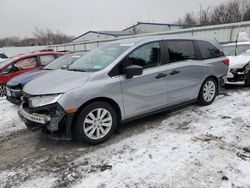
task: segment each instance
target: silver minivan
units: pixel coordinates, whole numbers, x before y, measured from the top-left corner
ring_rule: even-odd
[[[114,132],[117,128],[119,124],[125,122],[180,105],[188,103],[196,102],[200,105],[208,105],[213,102],[221,86],[225,82],[229,61],[224,55],[220,46],[216,41],[207,39],[188,37],[162,35],[162,36],[151,36],[120,40],[104,44],[96,49],[88,53],[69,66],[67,70],[57,70],[35,79],[27,84],[24,89],[22,104],[18,113],[29,129],[34,130],[42,128],[44,133],[48,133],[50,136],[63,139],[68,139],[77,138],[90,144],[97,144],[106,141]]]

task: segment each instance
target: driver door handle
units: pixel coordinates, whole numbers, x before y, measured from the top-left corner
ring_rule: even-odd
[[[177,70],[173,70],[170,74],[171,75],[175,75],[180,73],[181,72]]]
[[[160,73],[154,77],[157,79],[159,79],[167,76],[167,74],[161,73]]]

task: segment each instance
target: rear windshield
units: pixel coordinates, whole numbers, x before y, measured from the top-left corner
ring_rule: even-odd
[[[248,45],[238,45],[236,50],[236,46],[234,45],[226,46],[222,46],[223,49],[226,56],[232,56],[239,55],[244,53],[248,50],[250,50],[250,44]],[[236,55],[235,53],[236,51]]]

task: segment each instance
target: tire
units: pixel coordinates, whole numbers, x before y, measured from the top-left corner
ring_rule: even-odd
[[[0,84],[0,98],[2,98],[6,96],[6,85],[4,84]]]
[[[209,105],[214,101],[218,92],[218,85],[217,81],[213,78],[207,78],[203,83],[200,90],[198,97],[198,105],[204,106]]]
[[[79,112],[74,129],[74,136],[79,140],[92,145],[99,144],[104,142],[109,139],[116,129],[118,122],[117,114],[114,108],[109,104],[105,102],[97,101],[99,102],[94,102],[88,105]]]
[[[243,85],[247,86],[250,86],[250,72],[249,70],[246,74],[245,84]]]

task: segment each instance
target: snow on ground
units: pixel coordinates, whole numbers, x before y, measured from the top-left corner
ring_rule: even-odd
[[[250,92],[241,92],[225,97],[220,97],[214,104],[207,107],[192,107],[169,114],[169,117],[162,121],[160,126],[155,129],[151,129],[143,133],[124,140],[107,148],[101,149],[94,154],[86,155],[76,161],[79,162],[84,161],[86,157],[91,159],[91,164],[99,165],[103,162],[112,165],[112,169],[104,172],[94,173],[86,176],[76,187],[96,187],[100,185],[115,187],[137,186],[142,187],[217,187],[224,186],[221,181],[224,175],[230,177],[226,185],[234,184],[242,186],[250,187],[250,162],[237,157],[236,153],[244,155],[240,148],[246,146],[250,146],[250,113]],[[246,157],[250,157],[249,153]]]
[[[18,130],[26,128],[25,127],[25,126],[20,120],[17,114],[17,110],[20,108],[16,105],[14,105],[7,101],[6,99],[0,98],[0,137],[6,136],[11,133]]]
[[[175,111],[165,113],[126,124],[121,130],[120,134],[116,135],[107,142],[101,145],[90,147],[82,144],[63,148],[56,146],[51,149],[48,145],[42,146],[34,144],[37,149],[33,157],[29,152],[29,158],[23,160],[21,165],[7,163],[13,167],[5,168],[0,166],[0,187],[7,187],[13,185],[17,187],[44,187],[39,185],[40,180],[47,187],[74,187],[78,188],[87,187],[175,187],[188,187],[192,188],[201,187],[216,187],[221,188],[242,187],[246,188],[250,187],[250,89],[240,89],[238,90],[230,90],[217,97],[216,101],[211,106],[201,107],[194,105]],[[2,101],[5,109],[14,108],[7,103]],[[7,112],[0,116],[2,120],[9,116]],[[5,127],[11,126],[10,117]],[[32,139],[42,139],[35,135]],[[23,125],[16,119],[16,123],[20,123],[22,129]],[[35,156],[40,152],[40,157]],[[17,153],[19,148],[15,147]]]

